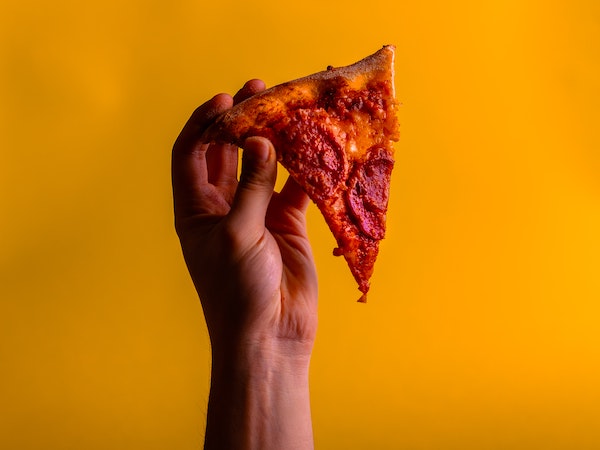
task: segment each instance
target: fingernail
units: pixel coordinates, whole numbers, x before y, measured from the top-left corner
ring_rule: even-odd
[[[250,137],[246,139],[244,147],[246,150],[251,149],[252,157],[258,162],[266,162],[269,160],[271,152],[271,146],[266,139],[259,137]]]

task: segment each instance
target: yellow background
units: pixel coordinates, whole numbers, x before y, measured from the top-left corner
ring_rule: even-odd
[[[261,77],[270,85],[336,65],[350,64],[390,42],[397,46],[396,80],[402,133],[393,180],[387,238],[383,243],[367,306],[355,303],[358,293],[343,260],[330,256],[334,243],[318,211],[311,207],[308,219],[320,277],[320,327],[311,370],[315,442],[320,449],[495,450],[600,449],[600,4],[597,0],[397,1],[198,1],[93,0],[84,2],[3,0],[0,11],[0,449],[200,449],[209,381],[209,350],[201,310],[184,267],[172,225],[169,164],[171,144],[193,108],[219,91],[234,92],[247,78]]]

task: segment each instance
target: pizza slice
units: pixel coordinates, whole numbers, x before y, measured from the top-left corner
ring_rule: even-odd
[[[243,101],[221,115],[207,130],[204,136],[206,140],[228,142],[241,146],[248,136],[262,136],[271,140],[276,150],[279,161],[319,208],[338,244],[333,254],[344,256],[362,294],[360,301],[365,302],[374,265],[379,249],[379,242],[385,235],[390,180],[393,167],[393,144],[399,137],[394,86],[394,46],[385,46],[377,52],[350,66],[333,68],[270,88]]]

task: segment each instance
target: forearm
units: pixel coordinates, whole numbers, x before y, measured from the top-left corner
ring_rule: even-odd
[[[213,363],[205,442],[205,450],[228,449],[236,450],[263,449],[293,449],[304,450],[313,448],[313,444],[308,381],[308,358],[266,349],[262,348],[230,352],[223,357],[221,354],[213,356]]]

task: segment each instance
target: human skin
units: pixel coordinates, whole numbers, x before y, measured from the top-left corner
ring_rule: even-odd
[[[212,351],[211,386],[206,424],[205,449],[313,449],[308,382],[308,369],[317,326],[317,278],[310,245],[306,233],[305,214],[310,199],[290,177],[280,192],[274,192],[277,170],[275,150],[268,140],[258,137],[248,138],[243,146],[241,175],[237,180],[238,148],[230,144],[202,142],[202,133],[218,115],[240,101],[265,89],[264,82],[251,79],[234,97],[220,93],[195,110],[174,144],[172,158],[172,174],[176,229],[187,266],[201,302],[209,333]]]

